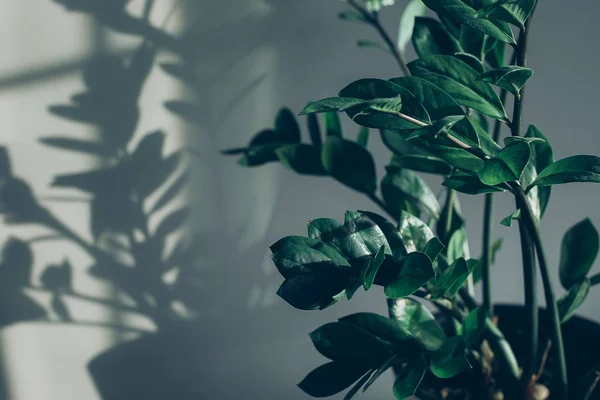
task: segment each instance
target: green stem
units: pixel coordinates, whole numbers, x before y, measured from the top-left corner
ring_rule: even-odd
[[[452,223],[454,212],[455,194],[454,189],[448,188],[446,194],[446,199],[444,207],[444,214],[445,218],[444,225],[444,235],[441,239],[444,244],[447,245],[450,239],[450,232],[452,227]]]
[[[484,212],[483,233],[482,238],[483,242],[482,257],[482,284],[483,306],[488,312],[489,317],[493,317],[493,308],[491,292],[491,281],[490,272],[492,261],[492,234],[494,198],[492,194],[489,193],[484,196]]]
[[[537,297],[536,272],[534,246],[531,236],[523,224],[519,224],[522,257],[524,280],[524,287],[526,315],[525,322],[525,337],[527,338],[526,353],[524,357],[523,373],[521,379],[522,394],[524,399],[528,399],[530,386],[534,374],[536,373],[538,342],[538,310]]]
[[[556,365],[556,388],[557,392],[553,394],[560,399],[566,399],[568,392],[568,385],[566,363],[561,328],[561,323],[555,295],[549,274],[549,269],[546,258],[540,233],[532,211],[525,194],[520,187],[514,191],[521,206],[521,214],[522,220],[526,227],[534,242],[544,289],[547,311],[550,318],[550,323],[552,344],[552,348]]]

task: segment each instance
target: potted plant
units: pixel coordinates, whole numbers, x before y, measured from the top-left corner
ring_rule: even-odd
[[[306,115],[310,143],[301,142],[301,131],[292,111],[282,108],[273,127],[259,132],[246,147],[228,150],[224,153],[241,156],[239,164],[250,167],[277,161],[299,174],[331,177],[370,198],[388,217],[369,211],[346,211],[343,221],[319,217],[307,222],[308,236],[285,236],[271,246],[272,260],[285,280],[276,293],[292,306],[304,310],[320,310],[353,297],[358,290],[372,290],[381,285],[390,316],[367,313],[352,314],[313,330],[310,337],[318,351],[330,360],[309,373],[298,386],[311,397],[328,397],[348,389],[345,400],[368,388],[385,371],[392,368],[396,374],[392,391],[399,400],[415,395],[423,399],[595,399],[600,395],[599,325],[573,315],[592,287],[600,282],[600,274],[589,274],[600,244],[597,231],[588,219],[575,224],[563,236],[559,266],[560,281],[567,294],[559,298],[555,293],[538,225],[549,202],[552,185],[580,182],[600,182],[600,158],[592,155],[576,155],[554,161],[552,147],[537,125],[522,126],[526,83],[534,73],[527,65],[528,36],[536,4],[536,0],[411,0],[402,14],[397,43],[383,28],[378,14],[394,0],[347,0],[348,9],[338,15],[342,19],[372,26],[381,35],[382,43],[359,41],[361,47],[377,47],[391,54],[404,76],[387,80],[367,78],[351,82],[335,96],[309,103],[299,114]],[[513,196],[516,210],[500,222],[519,229],[525,297],[525,306],[493,306],[490,270],[501,243],[493,240],[493,199],[498,195]],[[480,258],[471,257],[457,193],[484,197],[483,246]],[[391,154],[384,178],[377,184],[375,161],[367,148],[371,128],[377,130]],[[441,175],[445,192],[441,202],[418,173]],[[345,115],[361,127],[355,140],[342,133],[340,117]],[[404,51],[411,41],[419,58],[407,63]],[[546,308],[540,311],[537,302],[539,273]],[[480,305],[474,298],[474,285],[481,285],[483,301]],[[512,112],[507,111],[506,102],[510,96],[513,102]],[[324,114],[324,136],[318,116]]]

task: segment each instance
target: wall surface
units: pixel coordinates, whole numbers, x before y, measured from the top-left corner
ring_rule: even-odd
[[[365,197],[330,179],[299,176],[275,164],[253,169],[239,168],[235,159],[218,154],[221,149],[243,146],[257,131],[272,125],[275,114],[284,105],[298,113],[307,101],[332,96],[349,82],[364,77],[390,78],[401,74],[391,58],[378,50],[356,48],[355,39],[375,39],[375,34],[368,27],[338,20],[335,15],[345,6],[337,0],[189,0],[179,20],[198,23],[196,48],[202,90],[199,100],[208,112],[205,121],[198,125],[186,124],[164,111],[162,101],[192,95],[162,73],[154,72],[143,96],[141,132],[159,126],[176,133],[169,147],[192,146],[200,155],[195,161],[192,193],[195,229],[211,235],[203,262],[213,272],[206,297],[207,310],[201,334],[192,342],[203,359],[196,375],[204,387],[204,399],[306,399],[295,383],[324,360],[311,345],[307,334],[318,326],[357,311],[386,312],[382,294],[375,289],[321,312],[302,312],[291,308],[274,294],[281,280],[268,259],[268,246],[283,236],[305,233],[306,221],[319,217],[342,219],[345,210],[361,209],[381,211]],[[36,136],[79,128],[53,120],[46,112],[47,105],[66,100],[81,84],[77,67],[58,77],[28,81],[26,76],[37,76],[63,62],[76,62],[94,52],[94,22],[84,16],[69,14],[49,0],[1,0],[0,15],[0,143],[12,149],[15,169],[32,180],[37,192],[46,194],[53,170],[92,166],[93,160],[60,157],[37,144]],[[598,60],[597,23],[600,3],[574,0],[569,8],[560,0],[540,0],[530,36],[529,66],[536,72],[527,88],[524,123],[535,123],[549,138],[558,159],[574,154],[600,154],[600,143],[597,139],[597,111],[600,107],[596,69]],[[86,360],[122,339],[107,331],[92,328],[50,327],[25,322],[2,330],[3,368],[11,399],[94,400],[99,399],[85,368]],[[553,187],[551,201],[541,226],[555,285],[560,294],[557,267],[562,234],[573,224],[588,216],[600,228],[600,185],[576,184]],[[495,235],[505,240],[493,271],[494,295],[498,302],[519,303],[523,301],[517,229],[495,225]],[[479,256],[482,206],[481,197],[460,196],[473,256]],[[58,262],[65,253],[74,254],[75,262],[84,265],[90,261],[70,247],[50,244],[36,248],[36,263]],[[85,209],[63,203],[56,210],[84,232],[88,219]],[[594,288],[580,311],[585,316],[600,322],[600,289]],[[390,399],[391,377],[387,374],[369,390],[369,399]],[[380,177],[390,155],[375,134],[368,145],[377,159]],[[393,35],[405,0],[397,0],[397,5],[386,10],[383,21]],[[514,209],[509,195],[498,195],[496,223]],[[82,273],[79,282],[92,292],[111,296],[110,291]],[[115,317],[109,310],[81,309],[81,315],[106,322]],[[108,40],[117,49],[127,48],[131,40],[111,35]],[[0,237],[36,234],[2,226]],[[343,124],[349,138],[358,133],[358,127],[346,119]],[[155,16],[158,22],[169,7],[160,0]],[[427,177],[436,190],[440,181]],[[170,54],[161,54],[161,61],[172,59]],[[130,7],[138,7],[142,2],[135,0]],[[600,272],[600,261],[592,271]]]

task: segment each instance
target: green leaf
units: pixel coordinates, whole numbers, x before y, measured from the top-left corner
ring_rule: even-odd
[[[436,260],[437,257],[445,247],[441,241],[436,237],[435,237],[428,241],[423,251],[430,259],[432,263]]]
[[[461,228],[454,231],[451,236],[448,243],[446,255],[448,263],[452,264],[454,262],[459,258],[465,256],[464,250],[467,239],[467,233],[465,228],[461,226]]]
[[[500,0],[497,2],[487,5],[477,12],[477,15],[481,18],[485,18],[491,21],[500,21],[510,23],[524,30],[524,25],[529,16],[532,12],[536,4],[536,0]]]
[[[421,0],[411,0],[406,6],[401,16],[399,24],[397,46],[401,54],[404,54],[413,34],[413,29],[415,25],[415,19],[425,15],[427,11],[427,8]]]
[[[427,224],[409,213],[402,211],[398,225],[398,229],[407,253],[410,253],[424,250],[428,242],[434,237],[433,233]]]
[[[400,232],[394,224],[385,218],[373,212],[361,211],[361,213],[368,217],[372,221],[376,224],[384,235],[389,245],[391,254],[397,259],[401,256],[407,255],[406,249],[403,243],[403,239]]]
[[[564,296],[559,299],[557,304],[561,323],[564,323],[572,317],[577,309],[582,305],[586,298],[591,287],[591,283],[589,279],[585,279],[579,283],[573,285]]]
[[[530,159],[531,151],[529,146],[526,142],[520,141],[509,145],[504,148],[493,158],[486,161],[484,166],[478,173],[479,178],[483,183],[491,186],[500,184],[506,182],[519,180]]]
[[[429,351],[435,351],[441,347],[446,338],[443,330],[436,320],[432,313],[419,302],[410,298],[403,298],[391,302],[390,317],[396,320],[403,330],[410,333],[419,340],[423,347]]]
[[[599,235],[596,229],[590,220],[586,218],[573,226],[566,232],[562,239],[559,266],[559,274],[561,283],[565,289],[569,289],[572,285],[580,282],[585,278],[592,266],[597,256],[599,248]]]
[[[346,246],[353,249],[345,252],[348,254],[354,254],[356,258],[365,255],[375,255],[383,245],[384,253],[391,254],[391,251],[387,241],[387,237],[378,225],[366,214],[359,211],[346,211],[344,227],[348,239],[354,242],[351,246]],[[346,247],[342,243],[340,236],[335,239],[335,233],[333,243],[338,243],[340,248],[345,249]],[[364,248],[364,250],[356,250],[360,247]]]
[[[500,224],[509,227],[511,227],[514,219],[520,219],[521,210],[519,209],[518,209],[500,221]]]
[[[408,137],[407,136],[407,141],[417,137],[428,135],[430,135],[437,139],[441,134],[446,134],[456,124],[460,121],[466,117],[463,116],[447,116],[436,121],[432,124],[417,130]]]
[[[455,336],[447,339],[439,349],[431,355],[430,369],[433,374],[438,377],[444,379],[450,378],[460,373],[470,370],[471,366],[467,359],[465,353],[466,349],[464,337],[460,336]]]
[[[378,251],[369,263],[368,269],[366,271],[363,282],[363,286],[365,291],[370,289],[374,281],[378,271],[385,258],[385,246],[382,245]]]
[[[355,382],[363,376],[368,369],[362,365],[356,365],[339,362],[329,362],[311,371],[298,385],[300,389],[310,396],[315,397],[327,397],[338,393],[349,387]]]
[[[177,210],[165,217],[157,227],[154,235],[158,237],[164,237],[174,232],[178,229],[189,219],[189,215],[190,211],[189,207],[184,207]]]
[[[338,361],[350,363],[362,363],[371,367],[383,362],[391,356],[390,351],[383,341],[379,340],[376,336],[347,322],[333,322],[322,326],[316,330],[310,333],[310,337],[316,349],[324,356],[334,361]]]
[[[310,136],[312,144],[318,146],[322,146],[321,132],[319,124],[318,118],[315,114],[311,114],[307,116],[307,121],[308,129]]]
[[[358,380],[354,386],[350,389],[344,397],[343,400],[351,400],[366,383],[370,378],[372,376],[373,370],[369,370],[364,374],[362,378]],[[364,392],[364,387],[363,390]]]
[[[365,127],[361,127],[358,134],[357,143],[363,147],[366,148],[368,144],[369,138],[369,128]]]
[[[346,97],[330,97],[317,101],[309,103],[300,113],[300,115],[309,115],[317,113],[321,113],[343,111],[356,106],[364,104],[366,102],[363,100],[354,98]]]
[[[486,321],[488,316],[487,310],[483,307],[479,307],[471,311],[467,317],[464,321],[462,325],[462,335],[464,336],[465,344],[467,348],[473,348],[479,343],[482,338],[483,334],[485,330]]]
[[[288,142],[296,143],[300,142],[301,135],[299,126],[293,113],[287,108],[282,108],[276,116],[275,123],[275,131],[277,134],[283,141]]]
[[[327,174],[323,166],[321,158],[321,150],[320,146],[305,144],[292,144],[279,147],[275,152],[282,164],[288,168],[300,174],[322,176]]]
[[[478,18],[476,11],[471,7],[460,0],[423,0],[428,7],[440,15],[445,16],[458,23],[463,24],[509,44],[516,44],[513,34],[508,26],[490,21]]]
[[[485,67],[482,63],[480,59],[474,56],[473,54],[461,52],[458,52],[451,55],[459,59],[468,65],[482,75],[485,71]]]
[[[408,361],[407,363],[396,378],[393,387],[393,392],[396,399],[403,400],[413,396],[416,392],[416,391],[424,377],[427,369],[427,365],[424,357],[421,355]]]
[[[404,260],[400,273],[385,286],[384,293],[389,298],[400,298],[408,296],[414,293],[423,286],[430,280],[435,277],[435,272],[433,268],[431,259],[425,253],[417,252],[412,252]]]
[[[114,156],[114,154],[110,149],[100,142],[64,137],[44,137],[39,139],[40,142],[46,145],[67,150],[86,153],[104,157]]]
[[[506,43],[501,41],[496,40],[495,43],[487,53],[485,57],[485,61],[489,64],[491,68],[500,68],[506,64]],[[488,41],[492,38],[488,37]]]
[[[393,367],[395,363],[399,361],[399,358],[395,355],[393,355],[373,373],[365,384],[362,390],[363,394],[385,371],[392,367]]]
[[[467,64],[455,57],[446,55],[436,55],[416,60],[408,64],[409,69],[414,76],[423,78],[438,86],[450,95],[459,104],[473,109],[493,118],[499,119],[504,121],[508,119],[503,106],[497,95],[491,86],[484,82],[477,81],[479,73]]]
[[[395,355],[401,359],[407,355],[411,355],[416,352],[420,352],[420,346],[413,335],[405,329],[406,325],[399,321],[378,314],[365,312],[360,312],[343,317],[339,319],[340,322],[349,323],[365,331],[378,338],[382,341],[388,343],[393,347]]]
[[[394,155],[391,161],[390,167],[406,168],[410,170],[434,174],[441,175],[449,175],[453,169],[442,159],[434,156],[408,154],[403,156]]]
[[[271,258],[282,276],[287,279],[291,278],[301,273],[308,273],[317,270],[323,270],[325,271],[337,268],[336,263],[329,257],[315,248],[302,245],[289,244],[271,255]]]
[[[403,203],[407,201],[420,209],[424,210],[430,215],[435,218],[439,217],[440,211],[440,207],[435,195],[425,181],[412,171],[408,170],[401,170],[394,172],[388,172],[382,181],[381,186],[382,195],[385,201],[396,213],[396,217],[400,216],[403,209],[404,211]]]
[[[365,23],[367,21],[362,14],[354,10],[348,10],[341,12],[338,14],[338,18],[343,20],[350,21]]]
[[[530,174],[532,179],[522,183],[524,187],[529,186],[537,177],[540,171],[541,171],[554,162],[553,150],[544,134],[534,125],[530,125],[525,135],[528,138],[539,138],[543,140],[530,143],[531,153],[531,159],[530,166],[535,169],[535,174]],[[551,193],[551,186],[538,186],[529,190],[528,197],[536,196],[539,203],[539,212],[540,218],[543,216],[548,205]]]
[[[414,28],[412,34],[412,42],[416,52],[419,57],[424,57],[432,55],[443,54],[447,55],[462,51],[459,43],[449,35],[445,28],[437,21],[431,18],[421,17],[415,18]]]
[[[528,188],[528,190],[535,186],[545,186],[576,182],[587,182],[600,183],[600,157],[589,155],[576,155],[559,160],[553,163],[541,171],[534,182]]]
[[[298,246],[309,247],[322,253],[326,256],[337,266],[341,268],[351,268],[345,257],[334,248],[321,241],[302,236],[289,236],[281,239],[269,247],[272,253],[276,253],[288,246]]]
[[[443,182],[442,185],[462,193],[473,195],[484,193],[492,193],[505,191],[505,189],[495,186],[489,186],[482,183],[478,176],[469,175],[458,171]]]
[[[375,166],[373,158],[369,152],[358,144],[336,136],[328,136],[322,150],[322,162],[325,169],[330,175],[342,183],[358,191],[366,193],[371,193],[375,191],[377,187]]]
[[[443,272],[437,281],[434,295],[433,298],[447,297],[451,297],[455,295],[462,286],[463,286],[471,272],[465,259],[462,257],[455,260],[450,267]]]
[[[315,270],[305,273],[301,273],[285,280],[277,291],[277,295],[294,307],[301,310],[312,310],[323,309],[333,304],[338,301],[343,297],[345,288],[348,283],[348,277],[344,275],[337,269],[324,271],[320,270]]]
[[[500,68],[491,70],[481,74],[478,78],[478,80],[490,83],[506,90],[515,96],[520,98],[520,91],[528,79],[533,75],[533,71],[527,68],[516,66],[505,66]]]
[[[337,112],[325,112],[325,131],[327,137],[342,137],[342,129],[341,122],[339,116]]]
[[[434,144],[432,147],[432,154],[441,158],[450,165],[460,170],[471,172],[475,172],[481,169],[484,165],[484,160],[464,149]]]

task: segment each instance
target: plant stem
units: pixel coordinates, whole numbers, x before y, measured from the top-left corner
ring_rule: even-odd
[[[388,47],[394,58],[400,67],[405,76],[410,76],[411,74],[403,55],[402,54],[394,43],[389,35],[382,26],[377,13],[371,13],[368,11],[354,0],[347,0],[349,5],[356,9],[370,25],[374,27]]]
[[[490,272],[492,261],[492,243],[491,238],[492,234],[493,214],[494,216],[493,209],[494,199],[492,193],[487,193],[484,198],[484,216],[482,240],[483,240],[482,257],[482,288],[483,306],[487,311],[489,316],[493,317],[493,308],[491,292],[491,281]]]
[[[521,218],[534,242],[543,284],[547,310],[550,318],[551,337],[553,345],[554,358],[556,365],[557,381],[556,388],[557,390],[556,397],[560,399],[566,399],[568,392],[568,385],[566,363],[561,328],[561,323],[556,300],[549,274],[549,270],[539,230],[532,211],[525,194],[520,186],[515,192],[521,207]]]
[[[526,313],[525,322],[525,337],[527,338],[526,353],[524,358],[523,373],[521,379],[523,398],[527,399],[529,394],[531,381],[536,370],[538,343],[538,310],[537,297],[536,272],[534,246],[531,236],[523,224],[519,224],[523,269],[525,302]]]
[[[453,189],[448,188],[446,194],[446,201],[444,206],[445,210],[445,215],[444,236],[441,241],[447,246],[451,236],[449,233],[451,229],[454,212],[455,193]]]

